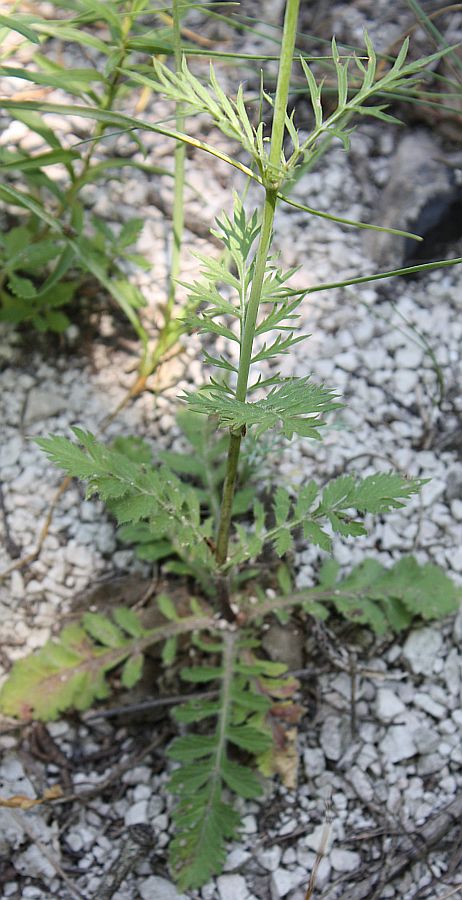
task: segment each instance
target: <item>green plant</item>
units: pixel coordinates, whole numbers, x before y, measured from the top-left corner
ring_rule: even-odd
[[[146,647],[162,642],[164,664],[171,665],[178,651],[178,637],[188,634],[199,663],[180,670],[185,681],[216,686],[216,697],[203,697],[176,710],[178,720],[195,728],[173,742],[168,753],[177,764],[169,785],[179,799],[175,815],[177,834],[171,845],[171,868],[182,889],[199,887],[223,866],[226,840],[238,834],[239,818],[228,798],[229,791],[248,799],[261,794],[260,776],[251,771],[250,757],[265,774],[275,770],[277,750],[273,737],[281,698],[295,721],[300,712],[291,702],[296,685],[282,665],[268,662],[258,640],[263,617],[275,614],[283,623],[295,607],[308,616],[326,618],[331,609],[354,621],[370,625],[377,632],[407,628],[415,616],[434,618],[456,609],[457,590],[440,570],[406,558],[389,570],[370,560],[339,581],[337,567],[325,564],[317,588],[294,592],[285,558],[299,535],[329,552],[333,534],[353,537],[365,533],[365,517],[401,507],[424,483],[393,473],[378,473],[366,478],[338,477],[321,489],[313,480],[293,487],[279,486],[269,498],[256,495],[249,511],[247,497],[239,506],[238,478],[242,443],[276,429],[288,441],[295,435],[320,440],[324,417],[340,406],[334,392],[307,377],[285,378],[266,366],[303,338],[295,332],[298,307],[308,291],[294,291],[287,285],[292,272],[284,272],[271,254],[274,211],[296,167],[317,151],[318,142],[331,135],[348,145],[352,114],[370,114],[388,122],[384,108],[367,105],[378,89],[383,93],[412,81],[428,60],[407,64],[405,44],[391,70],[377,81],[375,53],[366,37],[368,61],[353,59],[362,80],[356,95],[348,95],[348,61],[342,62],[334,41],[332,52],[338,83],[338,108],[324,119],[321,90],[306,63],[302,63],[316,120],[312,134],[302,143],[287,105],[298,10],[298,0],[288,0],[275,99],[261,93],[274,112],[270,136],[261,122],[252,126],[241,88],[233,101],[223,92],[212,68],[208,88],[183,65],[175,74],[157,62],[153,72],[139,72],[136,78],[193,110],[208,112],[219,129],[237,139],[251,159],[250,167],[228,157],[228,162],[258,181],[265,193],[261,209],[248,214],[236,195],[231,215],[222,214],[216,229],[232,264],[201,257],[202,278],[190,286],[190,325],[206,334],[210,350],[204,359],[215,371],[206,386],[183,397],[191,413],[204,417],[205,433],[182,419],[196,457],[167,453],[153,465],[148,447],[125,439],[108,448],[82,429],[74,429],[78,444],[58,436],[37,441],[59,467],[88,483],[88,493],[102,496],[129,538],[150,547],[151,558],[168,558],[170,570],[190,579],[190,610],[180,612],[165,593],[156,598],[164,623],[150,629],[129,609],[114,610],[112,618],[90,612],[35,655],[16,664],[1,694],[1,709],[14,716],[52,718],[72,706],[82,709],[109,693],[108,672],[119,666],[121,682],[128,688],[140,678]],[[254,583],[262,553],[267,553],[268,582]],[[129,117],[97,113],[96,120],[129,123]],[[218,335],[228,348],[221,356],[212,349]],[[195,140],[195,145],[223,158],[212,146]],[[171,137],[192,144],[192,139],[175,131]],[[225,443],[227,452],[224,467],[220,460]],[[275,596],[264,591],[265,586],[276,587]],[[292,143],[288,154],[283,148],[285,138]],[[216,429],[224,438],[211,439]],[[221,501],[216,488],[222,481]]]
[[[85,295],[89,279],[95,280],[120,307],[130,321],[142,343],[142,371],[148,373],[172,343],[169,331],[174,299],[174,279],[178,274],[178,260],[182,229],[177,210],[182,208],[183,160],[176,161],[174,172],[146,161],[147,152],[134,128],[118,129],[117,133],[129,134],[134,143],[132,156],[100,154],[108,132],[106,123],[96,118],[91,136],[75,143],[68,150],[56,130],[47,124],[45,106],[40,99],[22,103],[13,99],[4,102],[9,114],[39,136],[48,149],[35,155],[24,152],[0,151],[0,166],[3,175],[0,196],[10,210],[21,210],[18,227],[1,238],[2,256],[0,263],[0,320],[15,323],[30,322],[40,330],[63,331],[69,323],[68,313],[77,296]],[[147,0],[112,0],[108,3],[91,3],[86,0],[53,3],[59,15],[54,19],[31,15],[2,17],[1,39],[13,28],[38,47],[30,66],[22,68],[6,65],[0,67],[1,76],[24,80],[42,89],[59,88],[83,103],[87,110],[109,114],[131,90],[130,74],[137,42],[148,33],[150,38],[150,52],[179,54],[179,12],[175,3],[175,27],[148,28],[142,22],[147,9]],[[110,177],[116,179],[129,166],[148,174],[175,178],[174,246],[171,285],[161,343],[153,364],[148,363],[148,332],[140,320],[139,311],[146,303],[142,293],[127,276],[120,264],[125,261],[146,267],[146,260],[127,249],[136,240],[142,224],[139,220],[126,221],[117,235],[103,219],[89,213],[86,208],[85,191]],[[73,46],[76,53],[86,50],[96,57],[96,66],[71,67],[52,59],[43,51],[49,38],[58,38]],[[61,165],[60,179],[48,177],[48,166]],[[95,34],[95,27],[108,29],[104,40]],[[137,149],[145,159],[133,158]]]

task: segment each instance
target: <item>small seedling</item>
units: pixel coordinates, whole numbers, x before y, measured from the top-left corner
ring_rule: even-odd
[[[273,115],[270,134],[262,121],[252,124],[241,87],[232,100],[212,70],[206,87],[183,62],[175,73],[161,63],[133,78],[192,110],[208,113],[219,130],[237,140],[249,157],[250,165],[226,158],[262,186],[262,207],[249,212],[236,195],[231,214],[222,213],[214,233],[222,242],[230,262],[201,257],[201,279],[189,286],[191,310],[187,323],[207,336],[206,363],[214,372],[205,386],[182,395],[187,409],[205,423],[203,432],[183,416],[183,427],[194,448],[194,456],[165,453],[154,464],[147,446],[124,440],[109,448],[83,429],[74,429],[75,442],[62,437],[39,438],[38,443],[59,467],[88,483],[88,495],[97,494],[105,501],[129,539],[145,548],[150,559],[167,560],[169,571],[187,577],[190,588],[189,611],[179,611],[166,592],[155,598],[164,623],[149,629],[131,609],[115,609],[110,617],[89,611],[36,654],[16,664],[1,694],[1,710],[13,716],[53,719],[69,708],[84,709],[110,692],[108,673],[117,668],[122,685],[132,687],[141,677],[145,650],[155,643],[162,643],[164,665],[171,665],[177,653],[179,636],[189,635],[197,664],[181,668],[183,680],[213,688],[217,693],[177,707],[174,717],[189,729],[167,749],[174,766],[169,788],[179,799],[173,816],[177,831],[170,848],[170,867],[182,890],[198,887],[223,868],[227,840],[238,836],[240,819],[230,797],[256,798],[262,794],[262,774],[277,771],[277,756],[289,746],[277,714],[284,702],[286,719],[296,723],[301,712],[293,697],[297,685],[283,664],[268,661],[261,647],[261,627],[265,617],[276,615],[283,623],[296,607],[307,617],[326,618],[332,610],[354,622],[370,626],[377,633],[406,629],[416,617],[432,620],[457,608],[457,591],[440,569],[405,558],[388,569],[369,559],[343,579],[331,561],[323,566],[317,588],[294,591],[289,566],[282,561],[302,537],[329,553],[333,535],[352,537],[366,534],[365,517],[401,508],[420,488],[424,481],[382,472],[363,478],[342,476],[321,487],[312,479],[293,486],[280,484],[267,501],[259,484],[250,503],[241,453],[251,434],[258,444],[269,430],[284,438],[320,440],[324,423],[341,405],[333,390],[309,377],[283,378],[273,363],[303,338],[296,331],[298,309],[308,291],[289,288],[292,271],[283,271],[272,254],[274,214],[278,202],[288,202],[283,187],[325,138],[339,139],[348,150],[353,115],[371,115],[386,122],[394,119],[384,111],[387,94],[414,82],[420,71],[440,54],[408,64],[406,41],[393,65],[378,77],[375,52],[366,35],[366,57],[343,58],[333,40],[332,56],[337,78],[337,107],[325,117],[321,87],[305,60],[300,61],[313,108],[314,126],[302,141],[287,107],[298,12],[298,0],[287,0],[276,96],[262,92],[261,101]],[[270,554],[273,592],[255,582],[263,552]],[[99,121],[128,123],[128,117],[98,114]],[[194,145],[224,159],[224,153],[196,140]],[[189,136],[174,131],[175,140],[191,143]],[[356,89],[350,90],[349,70],[354,68]],[[218,336],[225,351],[213,350]],[[381,105],[371,105],[378,94]]]

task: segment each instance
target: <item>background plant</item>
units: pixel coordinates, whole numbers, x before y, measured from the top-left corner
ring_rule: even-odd
[[[39,135],[47,149],[37,154],[0,150],[0,161],[3,174],[0,196],[11,210],[21,210],[18,226],[2,237],[3,261],[1,272],[0,319],[17,324],[27,320],[40,330],[63,331],[70,323],[68,315],[72,302],[86,292],[89,278],[96,282],[116,301],[130,321],[142,344],[140,378],[134,392],[142,388],[146,378],[181,333],[173,314],[183,223],[184,144],[177,145],[173,170],[149,163],[147,150],[134,127],[119,127],[108,135],[108,123],[97,114],[108,114],[134,93],[130,75],[143,38],[147,41],[145,52],[179,56],[181,40],[179,3],[174,3],[173,20],[161,13],[167,24],[157,21],[156,29],[146,24],[147,0],[128,0],[94,4],[84,0],[55,4],[57,19],[44,19],[35,14],[2,18],[1,38],[5,38],[11,27],[37,46],[30,67],[1,66],[0,75],[32,83],[40,92],[62,88],[95,115],[91,136],[66,148],[54,128],[48,127],[43,99],[22,101],[21,92],[3,104],[11,116]],[[164,310],[164,324],[154,350],[148,349],[148,333],[138,313],[147,303],[142,293],[120,267],[124,261],[146,268],[146,259],[128,248],[135,242],[143,223],[135,219],[124,223],[119,234],[113,232],[102,218],[87,212],[85,200],[86,192],[131,167],[148,175],[174,177],[173,244],[169,291]],[[51,58],[46,52],[48,39],[64,40],[77,59],[90,53],[93,65],[73,67]],[[132,155],[104,154],[106,136],[112,140],[122,133],[133,141]],[[48,177],[49,166],[61,165],[61,179]],[[182,128],[181,105],[178,105],[177,127]],[[58,105],[59,115],[67,117],[64,104]],[[69,15],[64,19],[58,15],[64,11]]]
[[[10,714],[51,718],[70,707],[83,708],[108,694],[107,673],[119,666],[122,683],[131,687],[141,676],[144,650],[153,643],[162,642],[164,663],[172,664],[180,635],[189,634],[200,664],[181,670],[185,681],[216,686],[216,698],[203,697],[177,710],[177,719],[196,728],[172,743],[169,753],[177,764],[170,787],[180,797],[175,817],[178,832],[171,846],[171,865],[182,889],[200,886],[223,865],[226,840],[237,835],[239,819],[228,799],[228,791],[250,799],[262,793],[260,779],[248,765],[249,754],[262,771],[271,771],[275,753],[273,738],[278,699],[283,698],[295,720],[300,711],[292,704],[296,683],[285,677],[284,666],[268,662],[260,648],[259,633],[264,616],[274,613],[283,621],[294,607],[323,619],[331,607],[349,619],[371,625],[377,633],[406,628],[415,615],[430,619],[456,608],[457,592],[437,567],[420,567],[411,557],[387,571],[373,562],[365,563],[341,581],[333,565],[323,567],[318,590],[293,592],[288,567],[275,565],[276,597],[268,597],[262,588],[249,592],[244,584],[264,550],[276,560],[288,554],[299,534],[328,552],[334,534],[353,537],[365,533],[365,516],[401,507],[424,483],[393,473],[378,473],[363,479],[343,475],[321,488],[313,480],[293,487],[279,486],[267,504],[257,495],[246,521],[238,522],[235,502],[242,443],[276,429],[288,440],[295,435],[319,440],[325,416],[340,406],[334,392],[307,377],[285,378],[265,366],[303,338],[295,332],[298,307],[308,291],[294,291],[287,286],[292,272],[284,272],[271,254],[274,211],[296,166],[310,158],[327,135],[340,139],[347,148],[353,113],[390,119],[382,107],[367,105],[377,89],[385,93],[413,79],[428,60],[407,64],[405,44],[389,73],[377,79],[376,56],[367,38],[367,60],[352,59],[363,81],[354,97],[348,90],[348,62],[341,59],[334,41],[331,51],[338,79],[338,106],[324,118],[321,89],[305,62],[303,66],[316,123],[311,135],[302,143],[287,105],[298,10],[297,0],[288,0],[276,96],[261,95],[274,111],[270,136],[261,122],[253,126],[240,88],[234,101],[223,91],[212,69],[208,88],[184,64],[176,74],[157,62],[151,75],[138,74],[177,103],[208,114],[227,136],[233,135],[250,157],[250,167],[230,158],[229,162],[262,185],[262,208],[249,214],[236,196],[231,214],[222,214],[216,230],[233,264],[203,258],[201,278],[190,286],[191,307],[198,309],[187,321],[206,335],[211,349],[205,356],[214,373],[202,389],[184,395],[190,410],[209,419],[225,436],[227,453],[221,501],[217,503],[216,455],[212,444],[205,464],[209,490],[204,501],[204,485],[193,481],[197,474],[170,453],[153,466],[144,447],[123,442],[109,448],[81,429],[74,429],[78,444],[61,437],[39,439],[40,446],[69,474],[87,481],[89,494],[99,493],[123,527],[148,529],[153,544],[196,584],[188,613],[180,614],[166,594],[156,598],[165,623],[151,630],[130,610],[116,610],[112,618],[90,613],[31,658],[17,664],[2,692],[2,709]],[[226,340],[227,352],[213,356],[216,335]],[[196,141],[205,151],[224,158],[212,146]],[[130,121],[128,117],[110,112],[111,122]],[[173,139],[191,143],[188,137],[172,131]]]

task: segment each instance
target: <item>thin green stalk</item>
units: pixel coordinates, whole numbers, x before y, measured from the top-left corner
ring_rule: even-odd
[[[281,157],[285,128],[286,114],[298,17],[299,0],[287,0],[273,119],[269,160],[270,172],[266,189],[262,224],[256,256],[254,272],[241,340],[241,349],[236,392],[236,399],[243,403],[246,399],[256,323],[269,250],[271,245],[273,224],[278,192],[283,178],[280,169]],[[219,565],[223,565],[227,560],[232,513],[233,500],[235,492],[242,434],[230,433],[230,437],[217,540],[216,558]]]
[[[180,262],[184,223],[184,181],[186,146],[183,141],[178,141],[175,146],[174,165],[174,191],[173,214],[173,242],[171,264],[169,277],[170,283],[165,318],[165,328],[171,316],[175,300],[176,280],[180,271]],[[178,0],[173,0],[173,36],[175,67],[177,72],[181,71],[182,55],[179,4]],[[184,103],[176,102],[176,130],[182,134],[185,129]]]
[[[168,280],[168,294],[164,312],[164,321],[152,353],[143,359],[140,368],[140,375],[134,388],[135,394],[144,387],[147,377],[155,371],[168,350],[176,343],[182,328],[175,327],[172,321],[176,290],[176,281],[180,273],[181,253],[184,229],[184,193],[186,146],[185,142],[178,140],[175,145],[174,158],[174,190],[172,224],[172,236],[173,240],[169,275]],[[181,69],[182,55],[180,6],[178,0],[173,0],[173,39],[175,68],[178,73]],[[185,126],[184,103],[178,101],[175,106],[175,120],[177,133],[184,133]]]

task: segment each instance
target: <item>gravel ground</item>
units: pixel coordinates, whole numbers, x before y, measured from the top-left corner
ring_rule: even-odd
[[[309,664],[314,648],[322,673],[304,694],[311,706],[301,725],[299,783],[295,792],[270,784],[263,803],[243,803],[243,841],[230,848],[224,874],[188,897],[206,900],[303,900],[327,817],[332,818],[328,846],[318,872],[318,894],[324,900],[398,897],[403,900],[460,896],[460,818],[462,810],[462,614],[457,619],[413,630],[403,639],[363,647],[338,641],[328,630],[294,639],[295,648]],[[437,562],[462,585],[461,321],[460,308],[462,269],[455,267],[423,276],[310,295],[302,306],[301,327],[313,336],[282,361],[284,374],[307,374],[307,369],[341,394],[346,406],[327,426],[323,444],[294,441],[269,471],[273,483],[316,477],[321,481],[345,471],[366,474],[395,467],[410,475],[432,479],[405,509],[371,522],[367,538],[335,541],[335,557],[346,571],[370,553],[386,566],[410,552],[421,562]],[[4,858],[3,898],[104,897],[104,882],[124,853],[139,853],[115,899],[171,900],[180,896],[170,882],[163,855],[171,822],[160,749],[171,733],[166,719],[155,722],[146,717],[133,721],[74,718],[29,731],[18,749],[18,733],[0,729],[0,796],[35,795],[67,771],[73,778],[64,793],[95,793],[85,801],[22,812],[0,809],[0,858]],[[0,406],[3,434],[0,472],[8,532],[0,554],[1,570],[14,566],[15,544],[22,557],[32,552],[61,479],[31,439],[39,435],[67,433],[77,423],[98,434],[107,413],[117,405],[132,382],[135,359],[131,345],[121,347],[117,325],[105,314],[90,354],[83,352],[77,327],[71,329],[66,347],[51,354],[35,348],[26,354],[18,337],[3,331]],[[85,500],[81,487],[75,484],[59,497],[39,557],[24,568],[15,568],[0,587],[0,662],[3,667],[44,643],[59,618],[89,590],[111,581],[136,590],[152,573],[116,537],[114,525],[99,502]],[[399,132],[366,123],[354,137],[350,156],[335,148],[298,184],[293,197],[323,211],[373,221],[378,196],[391,177]],[[328,283],[374,271],[372,252],[362,233],[288,209],[278,211],[275,240],[284,266],[301,265],[297,285]],[[192,382],[201,383],[197,337],[186,339],[183,354],[162,369],[155,393],[146,393],[118,416],[106,431],[108,439],[120,434],[141,434],[159,448],[178,445],[171,401]],[[168,224],[150,200],[151,184],[137,175],[92,194],[93,209],[116,223],[137,215],[146,221],[138,249],[153,260],[153,271],[139,276],[154,315],[165,270],[165,246]],[[192,213],[207,223],[229,202],[230,171],[196,154],[188,172],[196,193]],[[321,555],[317,548],[300,548],[296,559],[297,585],[313,585]],[[218,251],[188,231],[187,248]],[[185,251],[184,278],[193,276],[197,262]],[[29,140],[12,128],[1,141]],[[155,833],[146,852],[146,827]]]

